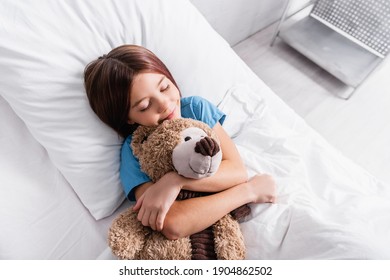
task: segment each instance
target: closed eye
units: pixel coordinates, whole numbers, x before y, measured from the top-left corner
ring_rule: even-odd
[[[150,108],[151,104],[151,102],[149,102],[147,106],[139,110],[142,112],[143,112]]]
[[[167,86],[162,89],[161,88],[161,92],[163,92],[167,91],[170,87],[170,86],[168,83]]]

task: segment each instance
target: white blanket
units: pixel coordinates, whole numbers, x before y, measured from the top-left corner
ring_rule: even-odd
[[[252,216],[242,226],[248,250],[247,259],[390,259],[390,187],[383,184],[329,145],[298,116],[292,117],[289,122],[281,123],[270,110],[264,100],[250,92],[247,88],[239,87],[228,97],[231,101],[222,103],[222,109],[231,113],[226,123],[227,129],[233,129],[235,134],[234,140],[251,176],[255,173],[268,173],[275,177],[278,189],[278,200],[276,204],[252,205]],[[256,109],[237,110],[238,99],[247,106],[255,106]],[[237,125],[243,117],[243,110],[248,116],[237,134]]]

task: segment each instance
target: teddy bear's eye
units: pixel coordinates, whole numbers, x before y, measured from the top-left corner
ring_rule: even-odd
[[[192,139],[190,136],[185,137],[184,139],[186,142]]]
[[[146,136],[142,139],[141,144],[142,144],[146,141],[148,137]]]

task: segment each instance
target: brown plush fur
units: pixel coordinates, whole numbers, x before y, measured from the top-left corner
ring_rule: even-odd
[[[109,245],[116,256],[121,259],[162,259],[171,260],[178,259],[187,260],[192,259],[194,253],[197,249],[192,247],[191,241],[189,237],[182,238],[175,240],[169,240],[160,233],[142,225],[137,219],[137,215],[132,209],[128,209],[114,220],[109,231]],[[203,129],[210,137],[217,138],[213,131],[204,123],[190,119],[179,119],[166,122],[154,128],[140,127],[133,133],[132,147],[134,155],[139,159],[142,170],[155,182],[165,174],[170,171],[174,170],[172,160],[172,152],[174,148],[180,141],[180,132],[186,128],[194,126]],[[214,235],[214,248],[217,259],[230,260],[245,259],[245,246],[243,238],[238,222],[228,214],[223,217],[212,226],[212,230]]]

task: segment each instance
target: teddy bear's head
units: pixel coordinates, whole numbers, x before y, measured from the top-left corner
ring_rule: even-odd
[[[213,175],[217,170],[222,159],[222,154],[218,138],[209,126],[202,122],[191,119],[183,118],[165,121],[160,125],[153,127],[149,127],[139,126],[133,134],[131,145],[134,154],[139,160],[141,168],[154,182],[161,178],[165,174],[171,171],[176,171],[181,175],[190,178],[198,179]]]

